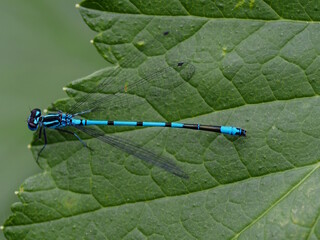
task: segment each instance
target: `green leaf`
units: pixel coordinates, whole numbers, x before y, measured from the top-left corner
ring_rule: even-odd
[[[103,129],[106,133],[130,139],[154,152],[170,158],[188,175],[190,179],[182,179],[100,142],[81,135],[94,150],[90,152],[72,137],[50,132],[49,145],[39,162],[44,172],[28,179],[22,185],[18,195],[21,201],[12,206],[13,215],[5,222],[4,233],[8,239],[148,239],[320,239],[319,209],[320,185],[320,149],[320,102],[319,98],[320,86],[320,3],[316,1],[273,1],[269,0],[209,1],[184,0],[180,1],[88,0],[81,3],[80,11],[87,24],[98,33],[93,42],[101,56],[114,65],[70,84],[67,89],[70,99],[57,101],[54,105],[55,109],[68,110],[82,93],[93,92],[92,97],[113,93],[112,88],[97,92],[95,87],[107,77],[114,76],[116,89],[123,87],[127,81],[132,82],[177,61],[185,61],[193,65],[196,70],[190,79],[179,73],[176,80],[185,83],[177,87],[164,76],[161,88],[156,91],[151,88],[142,93],[126,95],[128,107],[120,105],[100,114],[92,113],[91,118],[175,121],[220,125],[234,125],[246,129],[249,135],[245,138],[233,137],[188,130],[148,128],[144,129],[116,128]],[[33,143],[32,150],[36,156],[42,143]]]

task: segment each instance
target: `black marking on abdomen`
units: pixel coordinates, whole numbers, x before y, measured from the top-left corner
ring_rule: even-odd
[[[143,122],[137,122],[137,126],[143,126]]]
[[[114,121],[108,121],[108,125],[114,125]]]
[[[191,129],[198,130],[199,129],[198,126],[199,128],[198,124],[184,124],[183,128]]]

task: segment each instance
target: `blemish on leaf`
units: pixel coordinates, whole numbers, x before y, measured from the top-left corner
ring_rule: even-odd
[[[250,9],[252,9],[253,8],[255,4],[255,0],[250,0],[249,5]]]
[[[76,202],[77,202],[75,198],[69,197],[65,197],[62,202],[63,202],[63,206],[64,206],[68,209],[74,208],[76,206]]]
[[[143,41],[138,41],[137,44],[138,46],[142,46],[146,43]]]
[[[236,4],[235,9],[236,9],[240,7],[242,7],[242,6],[245,2],[245,0],[241,0]]]
[[[226,55],[227,47],[223,47],[222,50],[222,55],[225,56]]]

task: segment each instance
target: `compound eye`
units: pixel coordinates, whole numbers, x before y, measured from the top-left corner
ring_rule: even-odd
[[[37,118],[41,116],[41,110],[36,108],[32,110],[30,114],[31,117],[33,118]]]

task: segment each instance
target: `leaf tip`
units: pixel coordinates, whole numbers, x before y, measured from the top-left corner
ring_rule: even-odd
[[[75,8],[80,8],[80,4],[76,3],[78,4],[75,4]]]
[[[67,87],[63,87],[62,89],[63,91],[67,91],[68,88]]]
[[[93,44],[94,42],[94,40],[90,40],[90,43]]]
[[[19,194],[19,191],[15,191],[14,194],[17,195]]]
[[[28,144],[27,148],[30,149],[31,149],[31,144]]]
[[[4,226],[0,226],[0,229],[3,230],[4,230]]]

